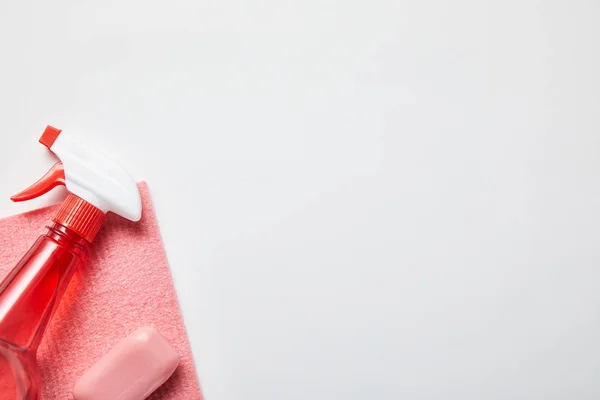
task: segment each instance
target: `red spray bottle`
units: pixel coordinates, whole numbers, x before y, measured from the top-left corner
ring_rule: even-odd
[[[85,143],[75,141],[57,129],[48,126],[39,141],[61,159],[46,175],[28,189],[12,197],[12,201],[26,201],[42,195],[59,185],[65,185],[69,193],[48,227],[47,233],[39,238],[28,252],[0,284],[0,400],[38,400],[40,395],[40,379],[36,358],[36,352],[46,328],[76,269],[87,260],[90,246],[103,223],[107,212],[111,211],[133,221],[141,219],[141,198],[135,182],[119,164]]]

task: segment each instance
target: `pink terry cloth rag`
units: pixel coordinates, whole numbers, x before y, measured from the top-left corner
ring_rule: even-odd
[[[198,380],[155,215],[152,206],[147,185],[141,182],[140,187],[143,204],[143,216],[141,222],[133,223],[114,215],[109,215],[103,228],[92,245],[91,258],[87,264],[76,273],[43,339],[38,352],[38,361],[42,378],[42,400],[59,400],[72,399],[72,389],[78,378],[123,338],[141,326],[153,325],[177,351],[181,357],[181,363],[172,377],[148,399],[155,400],[202,400]],[[56,205],[0,220],[0,281],[13,268],[50,222],[56,210]]]

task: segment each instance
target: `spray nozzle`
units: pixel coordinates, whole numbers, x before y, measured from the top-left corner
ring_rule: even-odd
[[[60,160],[41,179],[25,190],[10,198],[16,202],[29,200],[41,196],[57,186],[64,185],[70,193],[85,201],[104,213],[111,211],[133,221],[138,221],[141,217],[141,199],[136,183],[130,176],[117,162],[85,143],[73,140],[63,134],[61,130],[48,126],[42,135],[39,141],[55,154]]]

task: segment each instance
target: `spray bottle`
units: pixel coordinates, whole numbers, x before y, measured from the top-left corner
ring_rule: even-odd
[[[36,352],[45,331],[76,269],[88,259],[90,246],[105,220],[106,213],[110,211],[130,220],[137,221],[141,218],[141,199],[136,183],[118,163],[86,144],[73,140],[59,130],[48,126],[39,140],[60,159],[41,179],[24,191],[12,197],[13,201],[26,201],[42,195],[59,185],[65,185],[69,193],[47,228],[47,233],[39,238],[21,260],[0,284],[0,400],[38,400],[40,395],[40,379],[36,359]]]

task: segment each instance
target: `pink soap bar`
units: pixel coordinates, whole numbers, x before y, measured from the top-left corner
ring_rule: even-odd
[[[141,400],[145,399],[160,386],[168,380],[178,366],[180,358],[176,352],[154,327],[144,327],[138,329],[121,341],[95,364],[83,374],[76,384],[73,393],[75,400]]]

